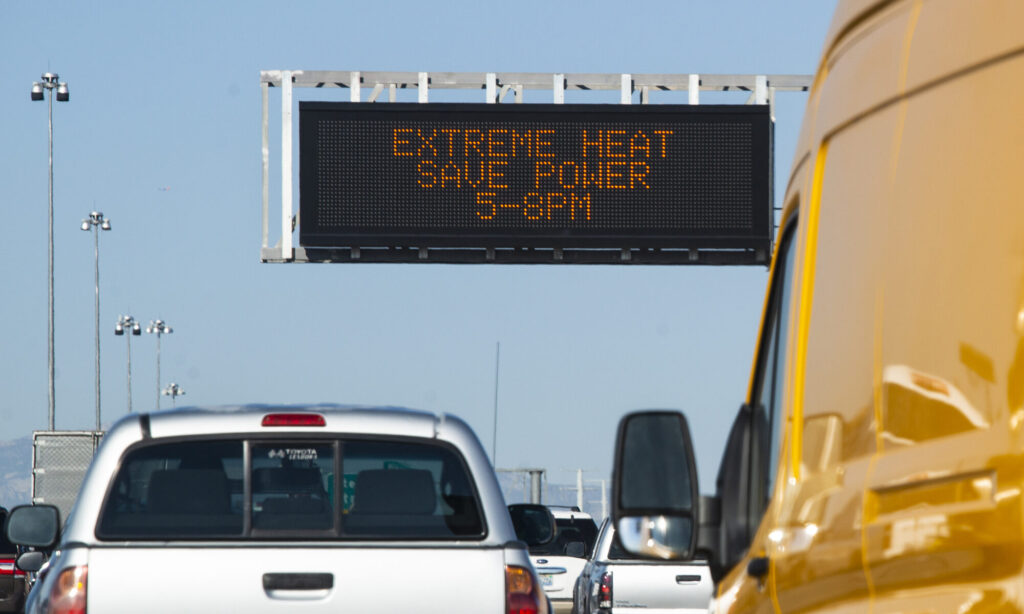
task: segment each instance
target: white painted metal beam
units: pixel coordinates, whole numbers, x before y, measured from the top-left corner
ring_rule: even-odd
[[[486,98],[486,103],[497,103],[497,78],[496,73],[487,73],[485,78]]]
[[[286,260],[292,260],[292,226],[293,204],[292,173],[292,132],[293,128],[292,115],[292,71],[282,71],[282,155],[282,202],[281,221],[282,225],[281,246],[281,257]]]
[[[269,175],[270,171],[269,154],[269,83],[261,83],[262,104],[261,109],[261,136],[262,144],[261,151],[262,165],[261,188],[262,207],[261,242],[261,250],[268,247],[269,239]]]
[[[350,77],[349,85],[350,89],[350,102],[360,102],[361,88],[361,75],[359,71],[353,71],[349,73]]]
[[[428,94],[429,78],[427,72],[420,72],[418,78],[418,103],[428,103]]]

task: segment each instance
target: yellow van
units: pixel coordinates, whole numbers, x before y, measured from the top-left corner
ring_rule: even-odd
[[[666,559],[709,554],[721,570],[715,605],[719,612],[979,612],[1024,610],[1024,54],[1024,0],[840,0],[811,93],[788,186],[749,390],[726,446],[714,497],[697,501],[693,469],[678,470],[692,455],[684,420],[676,414],[628,415],[619,428],[613,509],[626,548]],[[665,425],[678,417],[682,439],[665,442]],[[675,455],[677,471],[664,471],[664,454]]]

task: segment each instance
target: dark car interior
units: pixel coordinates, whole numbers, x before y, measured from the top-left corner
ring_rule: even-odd
[[[589,558],[597,539],[598,527],[591,517],[582,516],[567,518],[556,518],[556,531],[554,539],[548,543],[540,546],[530,547],[530,555],[567,556],[575,556],[579,558]],[[583,543],[583,552],[579,555],[578,546],[571,547],[575,544]]]

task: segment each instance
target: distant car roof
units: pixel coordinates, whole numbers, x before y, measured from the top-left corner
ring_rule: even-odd
[[[573,507],[563,506],[548,506],[555,519],[572,519],[576,518],[587,519],[593,519],[590,515]]]

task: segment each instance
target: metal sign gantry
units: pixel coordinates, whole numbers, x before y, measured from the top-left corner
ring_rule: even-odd
[[[510,93],[515,103],[523,103],[526,90],[551,91],[551,101],[556,104],[564,104],[566,90],[593,91],[620,91],[620,104],[632,104],[637,96],[639,104],[650,104],[654,92],[687,91],[689,104],[700,104],[700,92],[750,92],[745,104],[766,104],[773,108],[776,92],[806,92],[811,86],[813,75],[718,75],[696,74],[562,73],[511,73],[269,70],[260,73],[262,101],[262,217],[261,262],[309,262],[305,249],[295,244],[294,233],[299,220],[294,205],[293,166],[294,88],[348,88],[350,102],[375,102],[381,100],[386,91],[388,102],[397,102],[398,90],[416,90],[418,103],[428,103],[430,90],[482,90],[486,103],[505,103]],[[281,88],[281,185],[280,236],[275,245],[270,246],[270,180],[269,91],[270,87]],[[699,254],[692,254],[694,262],[700,262]],[[364,100],[363,89],[370,90]]]

